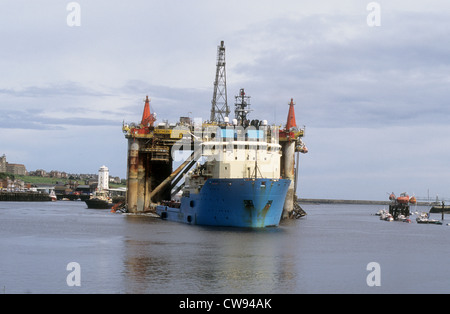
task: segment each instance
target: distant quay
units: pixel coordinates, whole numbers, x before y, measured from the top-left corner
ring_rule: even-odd
[[[348,204],[371,205],[387,205],[391,204],[391,201],[387,200],[386,201],[370,200],[354,200],[332,199],[318,199],[302,198],[298,198],[298,202],[301,204]],[[425,206],[429,206],[437,204],[434,202],[417,202],[417,205]]]
[[[36,202],[51,201],[51,197],[47,194],[43,193],[31,192],[0,192],[0,201],[4,201],[23,202],[21,201],[28,202]]]

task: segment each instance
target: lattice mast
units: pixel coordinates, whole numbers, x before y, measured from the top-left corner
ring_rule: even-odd
[[[225,67],[225,50],[224,41],[221,41],[221,43],[217,50],[216,76],[215,78],[211,112],[210,121],[219,123],[224,122],[224,118],[229,116],[230,111],[227,102],[226,72]]]

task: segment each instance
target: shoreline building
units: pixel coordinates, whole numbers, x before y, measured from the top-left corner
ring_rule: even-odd
[[[3,154],[0,158],[0,173],[6,173],[6,164],[7,164],[6,160],[6,156]]]
[[[26,175],[27,173],[26,167],[22,164],[16,164],[8,163],[6,160],[6,156],[4,153],[0,158],[0,173],[9,173],[13,175]]]
[[[104,166],[100,167],[98,175],[98,190],[108,190],[109,188],[109,170],[106,166],[102,165]]]

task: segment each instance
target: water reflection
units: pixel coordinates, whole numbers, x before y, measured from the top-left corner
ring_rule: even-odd
[[[449,269],[450,251],[443,239],[448,238],[449,226],[410,224],[380,221],[374,214],[379,207],[348,205],[320,205],[307,208],[308,218],[284,223],[278,228],[257,230],[200,227],[164,221],[144,216],[112,214],[108,211],[91,210],[79,202],[57,202],[53,203],[0,203],[0,288],[4,287],[5,293],[237,293],[393,293],[400,291],[407,293],[448,293],[450,285]],[[369,262],[379,262],[382,270],[382,286],[374,289],[366,285],[366,267]],[[66,266],[70,261],[81,264],[81,287],[68,287]]]
[[[286,230],[278,228],[259,230],[253,230],[233,228],[215,228],[186,225],[158,220],[141,219],[134,217],[128,220],[131,224],[133,236],[128,238],[125,242],[124,277],[128,291],[132,293],[278,293],[280,285],[287,289],[294,289],[296,276],[295,265],[295,253],[290,243],[284,243]]]

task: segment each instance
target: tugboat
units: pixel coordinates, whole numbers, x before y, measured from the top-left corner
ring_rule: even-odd
[[[85,201],[85,202],[90,209],[111,209],[114,205],[112,200],[109,195],[106,191],[98,191],[90,198],[86,200]]]

